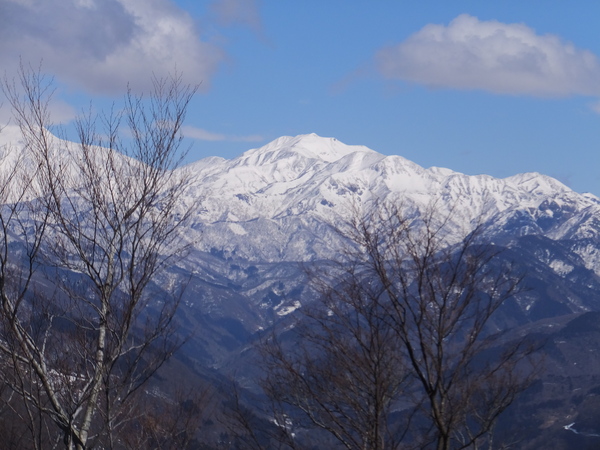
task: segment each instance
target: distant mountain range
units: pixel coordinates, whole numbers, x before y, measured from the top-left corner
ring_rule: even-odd
[[[302,277],[295,273],[299,263],[328,259],[339,249],[340,237],[332,228],[358,208],[368,209],[375,201],[386,201],[401,205],[409,215],[433,207],[441,217],[449,216],[449,240],[458,241],[477,226],[482,226],[485,240],[506,246],[520,262],[528,265],[552,286],[555,298],[561,284],[571,284],[566,293],[556,300],[567,313],[594,310],[600,305],[586,290],[599,287],[600,263],[600,199],[590,194],[578,194],[553,178],[536,173],[519,174],[502,180],[485,175],[470,176],[437,167],[425,169],[399,156],[385,156],[362,146],[348,146],[334,139],[311,134],[292,137],[282,137],[260,148],[251,150],[234,159],[208,158],[186,166],[198,178],[182,202],[202,198],[202,208],[194,218],[188,236],[197,243],[181,269],[197,273],[197,283],[206,284],[199,295],[208,298],[195,304],[211,308],[212,314],[219,314],[219,295],[207,294],[216,288],[239,299],[239,308],[257,319],[244,321],[247,333],[253,333],[301,303]],[[521,311],[526,318],[538,309],[543,316],[548,299],[536,291],[522,301]],[[590,278],[585,284],[580,281],[582,277]]]
[[[206,158],[177,170],[189,171],[196,179],[181,199],[182,205],[201,199],[201,209],[194,215],[184,236],[193,244],[186,257],[168,270],[158,284],[181,276],[190,280],[178,318],[184,333],[193,332],[193,336],[184,347],[178,360],[199,376],[224,376],[239,376],[241,366],[246,380],[250,378],[247,351],[258,334],[289,318],[311,300],[302,264],[316,264],[337,254],[342,239],[333,228],[359,208],[367,209],[377,201],[393,202],[412,215],[433,207],[440,216],[450,216],[448,240],[457,242],[478,226],[483,227],[483,238],[507,249],[501,256],[516,263],[525,275],[526,291],[504,306],[496,326],[541,338],[549,371],[515,414],[530,421],[528,448],[542,448],[548,438],[561,445],[551,448],[570,448],[574,438],[585,445],[600,445],[593,423],[600,422],[600,359],[600,199],[590,194],[578,194],[553,178],[535,172],[499,179],[486,175],[471,176],[436,167],[426,169],[399,156],[385,156],[363,146],[349,146],[334,139],[312,134],[280,138],[258,149],[253,149],[230,161],[217,157]],[[576,424],[585,423],[585,431]]]
[[[553,178],[536,173],[521,174],[500,180],[486,175],[470,176],[437,167],[425,169],[399,156],[385,156],[363,146],[348,146],[332,138],[324,138],[312,134],[292,137],[282,137],[258,149],[249,150],[236,159],[207,158],[185,167],[199,177],[197,183],[189,192],[190,196],[203,198],[203,208],[196,218],[196,224],[204,233],[204,247],[208,246],[252,260],[269,261],[296,261],[322,257],[330,250],[331,237],[320,232],[323,224],[331,224],[346,217],[353,204],[368,205],[374,201],[391,201],[401,204],[408,210],[418,210],[434,205],[442,215],[452,211],[451,220],[457,238],[472,230],[475,225],[481,224],[489,228],[489,234],[544,235],[555,240],[570,238],[592,238],[598,235],[594,219],[600,211],[600,199],[590,194],[578,194]],[[270,239],[263,239],[267,232]]]
[[[425,169],[399,156],[385,156],[365,147],[346,145],[335,139],[309,135],[282,137],[260,148],[249,150],[236,159],[208,158],[184,167],[199,177],[187,195],[202,198],[202,208],[191,225],[199,242],[179,269],[195,273],[186,298],[185,315],[201,331],[195,350],[187,346],[188,355],[224,373],[239,374],[240,367],[248,368],[247,350],[256,334],[273,326],[310,300],[301,263],[317,263],[334,255],[341,242],[332,227],[349,216],[356,207],[366,209],[376,201],[395,202],[411,215],[432,207],[442,216],[449,216],[450,239],[458,241],[477,226],[483,227],[483,238],[507,248],[502,257],[514,262],[525,275],[526,291],[504,306],[496,326],[539,338],[548,369],[541,382],[516,405],[513,415],[526,423],[522,448],[538,448],[552,444],[556,448],[571,448],[578,445],[600,445],[594,425],[600,418],[600,403],[594,400],[600,390],[600,317],[600,200],[593,195],[576,193],[559,181],[536,172],[499,179],[486,175],[471,176],[436,167]],[[243,382],[247,385],[251,376],[245,371]]]

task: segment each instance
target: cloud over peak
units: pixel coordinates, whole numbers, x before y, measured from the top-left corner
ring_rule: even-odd
[[[376,56],[377,69],[384,77],[412,82],[435,88],[474,89],[500,94],[528,95],[546,97],[556,97],[574,95],[600,96],[600,60],[590,51],[579,49],[555,35],[538,35],[534,30],[523,24],[506,24],[494,20],[482,21],[465,13],[454,19],[448,26],[429,24],[399,44],[380,50]]]

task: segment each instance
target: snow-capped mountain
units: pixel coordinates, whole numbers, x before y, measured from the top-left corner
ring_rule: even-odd
[[[332,138],[323,138],[313,134],[293,137],[282,137],[258,149],[253,149],[232,160],[210,158],[191,165],[187,169],[197,172],[198,178],[195,194],[205,196],[209,192],[201,220],[208,222],[227,220],[239,223],[260,218],[276,219],[311,214],[327,219],[334,213],[341,214],[349,200],[367,202],[377,199],[401,199],[418,207],[424,207],[436,201],[436,207],[462,209],[469,206],[471,213],[464,212],[470,220],[487,218],[511,208],[536,208],[546,199],[557,195],[575,198],[580,197],[558,181],[546,176],[534,173],[499,179],[484,175],[470,176],[440,168],[425,169],[399,156],[385,156],[362,146],[348,146]]]
[[[339,237],[331,228],[358,210],[366,211],[376,202],[391,202],[402,207],[408,216],[432,207],[442,217],[449,217],[450,239],[459,240],[477,226],[483,226],[488,240],[510,242],[524,236],[543,236],[553,242],[568,242],[573,257],[579,257],[584,267],[600,274],[599,232],[600,228],[600,199],[590,194],[578,194],[553,178],[537,173],[524,173],[501,179],[485,175],[470,176],[439,167],[424,168],[400,156],[386,156],[363,146],[345,144],[335,139],[308,134],[292,137],[281,137],[260,148],[250,150],[231,160],[215,157],[207,158],[178,169],[189,172],[194,180],[181,202],[189,205],[200,199],[201,206],[185,234],[193,244],[198,255],[208,253],[251,263],[303,262],[328,258],[338,250]],[[6,127],[0,134],[0,145],[4,158],[0,168],[10,167],[23,144],[17,127]],[[57,154],[56,158],[68,158],[67,167],[77,160],[77,145],[61,145],[69,154]],[[195,271],[202,258],[192,253],[185,265],[187,269]],[[571,267],[573,262],[551,261],[552,267]],[[70,168],[70,176],[76,177],[76,169]]]
[[[251,387],[258,375],[250,341],[263,329],[275,328],[311,300],[299,262],[316,263],[333,255],[341,242],[331,228],[359,207],[367,210],[376,201],[389,201],[402,206],[408,215],[431,207],[443,217],[449,215],[453,239],[459,239],[478,225],[484,227],[484,239],[506,248],[499,258],[514,264],[517,271],[524,274],[524,291],[506,303],[492,322],[498,331],[508,331],[507,336],[529,336],[539,347],[547,369],[514,417],[527,421],[529,448],[540,448],[572,431],[563,427],[576,422],[576,428],[595,430],[600,409],[597,405],[599,356],[595,354],[600,337],[597,322],[600,300],[600,200],[593,195],[576,193],[555,179],[538,173],[527,173],[499,179],[486,175],[471,176],[440,168],[423,168],[399,156],[385,156],[363,146],[348,146],[334,139],[310,135],[283,137],[231,160],[209,158],[186,167],[199,177],[188,193],[191,198],[201,197],[203,207],[193,219],[192,230],[200,233],[197,247],[183,266],[196,271],[185,308],[187,318],[203,331],[188,357],[206,362],[220,372],[236,376],[241,385]]]
[[[232,346],[240,345],[254,333],[275,323],[310,300],[301,263],[316,263],[335,255],[342,239],[331,228],[358,208],[368,209],[375,201],[389,201],[401,205],[409,215],[430,207],[443,216],[449,215],[453,240],[458,240],[480,224],[485,230],[484,238],[508,248],[503,257],[516,262],[527,275],[527,284],[534,287],[516,299],[508,315],[511,326],[558,315],[600,310],[600,237],[600,199],[590,194],[578,194],[553,178],[536,173],[520,174],[502,180],[485,175],[471,176],[440,168],[423,168],[399,156],[386,156],[362,146],[350,146],[333,139],[310,135],[282,137],[260,148],[247,151],[236,159],[208,158],[186,166],[197,178],[181,201],[187,203],[201,197],[202,207],[194,217],[186,234],[196,245],[176,270],[194,274],[184,303],[188,321],[192,317],[201,318],[205,349],[211,356],[207,359],[218,366],[224,352],[220,345],[211,350],[207,343],[218,335]]]
[[[180,200],[182,205],[201,204],[184,233],[193,245],[186,257],[155,281],[159,285],[183,278],[188,284],[179,309],[179,322],[185,336],[193,335],[177,357],[191,376],[206,376],[205,368],[210,366],[210,376],[240,374],[249,385],[256,382],[251,364],[244,364],[251,353],[251,342],[259,333],[289,319],[312,300],[302,264],[319,264],[338,253],[342,238],[332,228],[357,211],[366,211],[377,202],[393,202],[411,217],[432,208],[441,217],[449,217],[449,240],[459,240],[479,225],[484,230],[482,238],[506,249],[499,258],[515,264],[524,277],[524,291],[506,303],[493,324],[499,329],[544,336],[552,345],[547,352],[552,381],[561,377],[567,386],[578,376],[577,383],[596,395],[600,390],[597,379],[600,356],[578,349],[588,342],[600,342],[596,322],[600,308],[600,200],[593,195],[576,193],[555,179],[533,172],[500,179],[485,175],[470,176],[442,168],[424,168],[398,155],[386,156],[363,146],[347,145],[336,140],[313,134],[279,138],[260,148],[249,150],[233,160],[210,157],[178,169],[190,173],[194,180]],[[17,129],[8,127],[0,133],[0,175],[17,161],[23,144]],[[568,412],[572,424],[574,389],[562,391],[559,409],[544,400],[554,400],[555,392],[543,386],[538,408],[549,408],[544,418]],[[68,153],[57,152],[55,158],[68,158],[69,177],[76,178],[77,146],[61,145]],[[23,167],[31,167],[32,161],[24,160]]]
[[[250,150],[231,160],[215,157],[207,158],[178,169],[189,172],[195,180],[180,200],[184,205],[199,201],[201,205],[184,234],[194,245],[188,256],[172,271],[192,274],[191,288],[186,301],[188,307],[213,317],[236,320],[245,333],[252,333],[302,305],[304,278],[299,263],[323,260],[336,254],[342,239],[332,228],[358,210],[366,211],[376,202],[391,202],[402,207],[408,216],[432,207],[442,217],[449,217],[450,240],[458,241],[477,226],[483,226],[486,239],[510,248],[517,260],[525,261],[546,284],[566,283],[559,310],[576,312],[594,309],[597,301],[587,290],[600,286],[597,276],[600,272],[600,199],[590,194],[578,194],[551,177],[536,173],[528,173],[500,179],[485,175],[470,176],[442,168],[424,168],[400,156],[386,156],[363,146],[347,145],[335,139],[310,134],[293,137],[281,137],[260,148]],[[22,144],[16,129],[6,128],[0,137],[11,145],[2,147],[5,157],[2,167],[9,166]],[[550,300],[538,292],[520,300],[523,321]],[[77,160],[77,146],[68,146],[68,155],[55,155]],[[76,177],[76,170],[70,169],[70,176]]]
[[[385,156],[363,146],[346,145],[333,138],[325,138],[310,134],[293,137],[282,137],[260,148],[249,150],[236,159],[209,158],[189,165],[185,169],[193,172],[197,180],[188,193],[190,197],[203,199],[202,208],[195,218],[193,227],[202,232],[201,250],[214,250],[256,261],[302,261],[329,256],[337,241],[327,225],[338,223],[358,207],[367,210],[374,201],[387,201],[400,204],[409,214],[432,207],[442,216],[449,215],[454,237],[457,241],[477,225],[484,225],[489,235],[517,236],[542,234],[553,239],[597,239],[600,216],[600,199],[590,194],[578,194],[553,178],[537,173],[528,173],[500,179],[485,175],[471,176],[436,167],[425,169],[397,155]],[[589,268],[594,268],[599,257],[588,249]]]

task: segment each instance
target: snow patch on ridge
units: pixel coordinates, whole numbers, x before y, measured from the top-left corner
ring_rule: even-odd
[[[229,223],[229,229],[234,233],[239,236],[243,236],[247,234],[247,231],[238,223]]]
[[[549,265],[549,267],[553,269],[556,273],[562,276],[566,275],[573,271],[574,267],[572,265],[565,262],[561,260],[556,259],[552,261],[551,261]]]

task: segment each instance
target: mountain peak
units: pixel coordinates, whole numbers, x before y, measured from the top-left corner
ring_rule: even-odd
[[[550,192],[571,192],[571,189],[556,179],[546,175],[535,172],[527,172],[518,174],[505,178],[505,180],[520,188],[528,191],[534,194],[544,194]]]
[[[274,140],[262,147],[245,152],[241,157],[245,159],[255,159],[262,164],[277,159],[295,156],[299,156],[310,159],[320,160],[326,162],[334,162],[350,154],[357,152],[375,152],[364,146],[352,145],[347,145],[339,141],[335,138],[322,137],[314,133],[294,136],[283,136]]]

